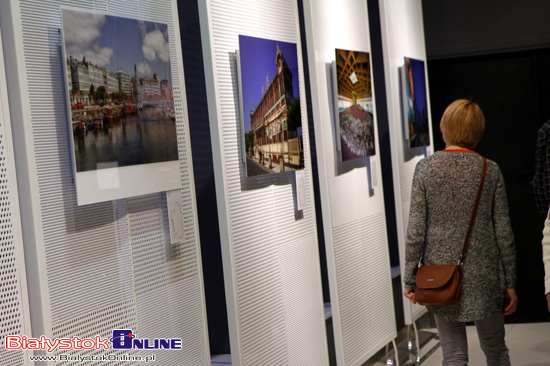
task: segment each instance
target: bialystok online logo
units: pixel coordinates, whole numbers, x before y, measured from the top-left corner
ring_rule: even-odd
[[[112,334],[112,338],[108,339],[97,335],[93,338],[86,338],[82,339],[78,337],[68,338],[57,338],[53,340],[44,336],[37,338],[32,338],[24,336],[20,336],[10,335],[5,337],[5,348],[9,350],[45,350],[50,353],[60,350],[68,350],[72,349],[81,350],[123,350],[136,349],[177,350],[181,349],[182,340],[177,338],[171,338],[139,339],[133,334],[131,329],[115,329]]]

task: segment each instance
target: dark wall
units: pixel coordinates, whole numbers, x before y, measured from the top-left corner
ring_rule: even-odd
[[[367,0],[368,9],[370,38],[371,42],[371,53],[373,68],[373,83],[376,87],[376,93],[375,97],[377,124],[379,137],[380,155],[383,180],[384,199],[391,266],[399,266],[399,254],[395,202],[395,198],[393,190],[393,176],[391,152],[389,127],[388,106],[387,108],[384,62],[383,46],[380,13],[379,0]]]
[[[436,150],[444,148],[439,129],[439,121],[446,106],[456,99],[461,98],[471,99],[479,104],[486,116],[486,128],[484,136],[475,150],[498,163],[505,179],[512,225],[516,241],[519,307],[517,313],[506,318],[510,322],[534,322],[550,320],[544,294],[544,274],[541,244],[544,219],[536,210],[530,184],[533,172],[535,147],[538,129],[550,116],[550,72],[547,65],[550,65],[550,49],[428,61],[428,69],[431,105],[435,145]]]
[[[307,42],[305,30],[304,9],[302,0],[297,0],[300,26],[300,33],[305,84],[306,104],[308,119],[308,128],[311,157],[312,175],[313,179],[314,197],[316,212],[316,221],[319,251],[321,276],[322,281],[323,299],[324,303],[330,303],[330,292],[328,276],[328,272],[325,240],[324,236],[323,221],[319,183],[319,176],[314,121],[312,107],[310,82],[309,61],[307,49]]]
[[[376,112],[380,151],[381,166],[383,179],[384,201],[386,221],[386,225],[391,267],[399,266],[399,251],[394,190],[389,127],[388,106],[387,107],[383,47],[379,0],[368,0],[369,29],[371,41],[371,50],[373,69],[373,82],[376,87]],[[403,308],[402,283],[400,275],[392,280],[395,312],[397,329],[401,329],[405,324]]]
[[[506,182],[511,219],[517,245],[519,309],[517,313],[507,318],[511,322],[549,321],[550,317],[545,303],[541,241],[544,218],[537,212],[529,183],[533,174],[535,146],[538,129],[550,116],[550,29],[546,16],[550,13],[550,2],[538,0],[515,1],[511,0],[450,0],[446,1],[422,0],[423,11],[434,135],[436,149],[444,148],[438,127],[440,118],[447,105],[457,98],[470,98],[479,103],[485,113],[487,122],[485,135],[476,150],[499,164]]]
[[[550,28],[548,24],[548,14],[550,14],[550,1],[542,0],[445,0],[422,0],[425,34],[427,46],[427,54],[429,59],[488,54],[520,50],[550,47]]]
[[[205,293],[210,349],[211,354],[230,354],[228,323],[225,294],[216,196],[208,111],[205,79],[197,0],[177,0],[181,38],[188,113],[192,152],[197,207]]]

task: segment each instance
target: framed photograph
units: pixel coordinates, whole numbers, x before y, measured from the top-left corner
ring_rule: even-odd
[[[298,74],[297,46],[293,43],[265,39],[239,35],[239,69],[242,107],[243,135],[247,177],[265,174],[272,174],[287,171],[304,169],[304,162],[301,113]]]
[[[405,57],[403,70],[402,81],[404,113],[404,123],[405,135],[409,142],[411,148],[430,145],[429,126],[429,120],[427,102],[427,90],[426,85],[425,62],[421,60]]]
[[[341,162],[375,155],[374,108],[373,98],[370,53],[364,52],[336,49],[333,71],[335,78],[337,122],[337,148],[340,152]]]
[[[66,93],[71,135],[73,164],[78,204],[82,205],[180,188],[181,182],[177,141],[169,44],[167,24],[64,8],[62,12],[62,43],[66,84]]]

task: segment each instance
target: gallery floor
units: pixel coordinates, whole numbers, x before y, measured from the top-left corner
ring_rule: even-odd
[[[550,365],[550,323],[526,323],[522,324],[506,324],[506,342],[510,352],[511,365],[516,366],[546,366]],[[480,347],[475,326],[467,326],[467,330],[469,353],[469,366],[481,366],[486,365],[485,357]],[[422,366],[438,366],[442,365],[442,352],[436,337],[428,342],[421,349]],[[400,350],[400,365],[408,366],[412,364],[407,361],[406,346],[401,343]],[[386,364],[384,356],[380,355],[379,361],[365,363],[363,366],[385,366]],[[420,332],[437,334],[437,329],[424,329]]]
[[[510,351],[511,364],[515,366],[537,366],[550,365],[550,323],[530,323],[526,324],[510,324],[506,325],[506,342]],[[480,348],[476,331],[474,326],[468,326],[467,329],[469,353],[469,366],[486,365],[485,358]],[[437,366],[441,365],[442,357],[441,349],[439,348],[421,364],[424,366]]]
[[[506,324],[506,342],[510,351],[511,364],[514,366],[546,366],[550,365],[550,323]],[[474,326],[468,326],[467,331],[469,351],[469,366],[481,366],[486,365],[485,358],[479,344],[477,334]],[[442,363],[442,352],[436,337],[422,346],[421,353],[422,361],[420,366],[440,366]],[[386,366],[386,359],[383,350],[374,357],[361,366]],[[230,355],[220,355],[214,357],[212,361],[212,365],[231,365]],[[400,352],[401,366],[409,366],[412,364],[407,362],[407,357],[406,346],[403,341],[399,343]],[[437,329],[422,329],[421,332],[425,334],[430,333],[437,334]]]

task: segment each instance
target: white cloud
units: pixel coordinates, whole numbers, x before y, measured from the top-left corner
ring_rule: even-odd
[[[87,60],[98,66],[103,67],[110,63],[114,53],[112,49],[105,47],[101,47],[96,43],[91,50],[87,50],[85,53]]]
[[[151,66],[146,62],[143,61],[137,64],[137,71],[139,75],[143,77],[152,78],[153,72]]]
[[[141,33],[142,37],[142,39],[144,39],[146,35],[146,25],[145,21],[142,20],[138,20],[138,27]]]
[[[78,47],[87,47],[96,39],[100,36],[102,27],[105,22],[105,16],[100,14],[86,13],[68,10],[63,10],[63,25],[65,41],[67,45]]]
[[[113,50],[110,48],[102,47],[96,42],[101,34],[101,30],[105,22],[105,15],[68,10],[63,10],[63,33],[67,56],[72,56],[77,59],[81,60],[85,56],[87,60],[101,67],[109,64],[113,55]]]
[[[169,61],[170,57],[169,47],[168,43],[163,34],[160,30],[156,29],[146,34],[144,38],[142,47],[143,53],[145,57],[148,61],[154,61],[159,59],[165,62]]]

